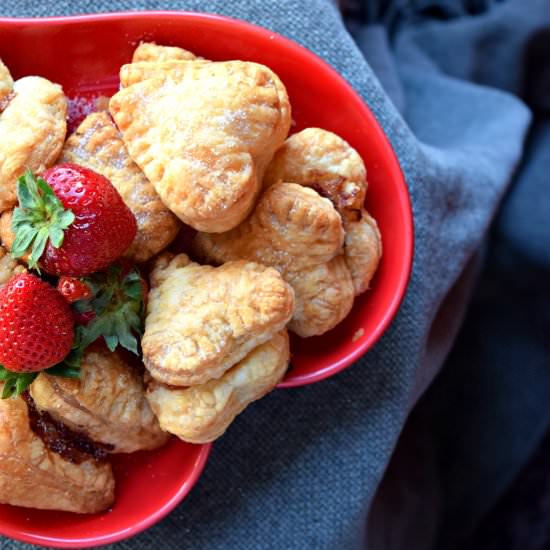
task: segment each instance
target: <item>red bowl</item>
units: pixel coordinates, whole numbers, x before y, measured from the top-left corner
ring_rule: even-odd
[[[324,62],[304,48],[268,30],[235,20],[211,15],[179,12],[142,12],[41,19],[0,19],[0,55],[16,78],[31,74],[41,75],[61,84],[72,101],[73,115],[80,109],[85,110],[97,96],[111,94],[118,88],[118,67],[130,60],[132,51],[141,40],[153,40],[161,44],[182,46],[212,60],[241,59],[259,62],[269,66],[280,76],[288,89],[297,131],[309,126],[317,126],[337,133],[349,142],[363,157],[368,173],[367,207],[378,222],[383,239],[384,255],[370,290],[357,299],[350,315],[336,329],[321,337],[292,340],[292,368],[279,387],[299,386],[324,379],[343,369],[362,355],[378,340],[393,318],[403,297],[410,273],[413,247],[413,224],[408,191],[397,160],[387,139],[371,112],[346,81]],[[160,451],[117,459],[117,503],[109,513],[92,516],[33,511],[7,506],[0,506],[0,533],[31,543],[75,547],[105,544],[126,538],[153,524],[170,511],[187,493],[200,474],[208,454],[209,446],[193,446],[175,441]]]

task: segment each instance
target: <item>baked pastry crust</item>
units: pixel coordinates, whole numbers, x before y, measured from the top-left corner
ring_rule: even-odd
[[[99,464],[92,460],[88,460],[79,464],[71,463],[55,453],[48,450],[40,438],[30,430],[27,404],[19,397],[14,399],[0,400],[0,502],[20,506],[42,509],[67,511],[81,513],[95,513],[108,509],[114,501],[114,480],[110,464]]]
[[[164,203],[183,221],[199,231],[222,232],[237,226],[249,213],[260,190],[263,174],[276,149],[283,143],[290,126],[290,106],[284,86],[273,72],[263,65],[239,61],[217,62],[189,61],[169,61],[165,71],[162,63],[144,63],[151,71],[145,78],[121,90],[110,99],[110,110],[131,156],[155,187]],[[139,64],[131,64],[132,70]]]
[[[356,295],[366,291],[378,265],[382,252],[381,236],[375,220],[369,215],[364,206],[367,188],[366,171],[363,161],[357,152],[343,139],[331,132],[317,128],[308,128],[287,139],[282,147],[277,151],[266,172],[264,183],[270,185],[280,181],[290,181],[313,188],[323,196],[330,199],[342,217],[346,234],[344,251],[346,262],[352,276]]]
[[[153,42],[143,42],[135,49],[132,59],[133,63],[145,61],[146,62],[159,62],[173,60],[194,60],[198,58],[191,52],[182,48],[170,46],[166,46],[158,45]]]
[[[10,73],[8,69],[0,58],[0,101],[12,91],[13,87],[13,80]],[[3,109],[0,106],[0,113]]]
[[[289,329],[304,337],[322,334],[337,325],[349,312],[353,304],[354,292],[351,276],[342,261],[342,252],[344,233],[341,217],[328,199],[322,197],[315,191],[294,183],[279,183],[269,187],[262,195],[252,215],[234,230],[221,234],[197,233],[193,244],[195,252],[206,261],[218,265],[228,261],[244,259],[275,267],[295,289],[296,307]]]
[[[354,296],[352,279],[343,256],[340,254],[328,262],[309,267],[299,271],[287,271],[284,278],[293,288],[297,297],[295,314],[288,326],[290,330],[303,337],[323,334],[337,325],[348,315],[353,305]]]
[[[73,430],[84,433],[95,442],[113,446],[112,453],[129,453],[141,450],[158,448],[167,442],[169,436],[161,430],[158,423],[147,402],[142,377],[124,358],[120,352],[111,352],[102,346],[95,346],[86,350],[81,363],[81,372],[79,380],[57,377],[41,373],[31,386],[31,395],[39,409],[47,412],[56,420],[61,422]]]
[[[8,251],[4,247],[0,245],[0,288],[6,284],[11,278],[22,273],[26,271],[25,266],[18,262],[18,260],[14,259]]]
[[[103,175],[110,180],[134,215],[137,223],[137,233],[133,243],[123,256],[136,262],[144,262],[164,249],[175,237],[181,225],[179,221],[163,203],[154,188],[128,154],[119,132],[108,113],[99,111],[88,116],[66,142],[61,155],[60,162],[73,162],[89,168]]]
[[[13,207],[16,203],[16,190],[17,178],[28,168],[34,172],[40,173],[53,164],[59,155],[65,139],[66,131],[67,101],[60,86],[40,77],[30,76],[16,81],[13,86],[13,97],[0,115],[0,212]]]
[[[252,402],[262,397],[274,388],[284,375],[287,369],[289,360],[289,344],[287,330],[278,333],[269,341],[257,347],[238,363],[216,380],[211,380],[201,385],[184,388],[171,387],[151,379],[148,384],[147,397],[163,428],[184,440],[193,443],[205,443],[215,440],[223,434],[237,415]]]
[[[176,256],[165,253],[158,258],[151,276],[151,284],[142,347],[145,366],[154,378],[166,384],[184,386],[202,384],[213,378],[219,378],[255,348],[269,340],[287,324],[294,312],[294,292],[276,270],[255,263],[243,261],[230,262],[218,268],[192,263],[184,253]]]

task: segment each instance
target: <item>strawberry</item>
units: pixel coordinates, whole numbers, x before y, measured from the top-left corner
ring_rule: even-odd
[[[74,335],[73,319],[69,306],[58,291],[50,285],[33,274],[24,273],[11,279],[0,291],[0,362],[6,370],[21,373],[30,373],[46,369],[61,362],[69,353],[72,347]]]
[[[24,255],[30,247],[29,267],[38,269],[38,264],[47,272],[56,275],[76,276],[87,275],[105,268],[125,252],[135,238],[137,227],[135,218],[117,191],[108,179],[87,168],[68,163],[58,165],[45,171],[42,178],[33,176],[29,171],[18,180],[17,192],[20,206],[14,210],[12,225],[15,236],[12,253],[16,258]]]
[[[92,295],[92,291],[86,283],[76,278],[72,277],[63,276],[58,279],[57,289],[67,301],[70,304],[80,300],[89,299]]]

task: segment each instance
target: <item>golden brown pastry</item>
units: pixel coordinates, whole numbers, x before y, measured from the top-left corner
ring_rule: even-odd
[[[16,202],[16,190],[17,178],[28,168],[34,172],[41,172],[55,162],[62,148],[66,132],[67,101],[60,86],[40,77],[25,77],[15,82],[13,88],[13,96],[0,115],[0,212],[13,207]]]
[[[343,139],[331,132],[317,128],[308,128],[288,138],[275,155],[266,172],[264,181],[268,186],[278,181],[290,181],[313,188],[323,196],[330,199],[342,217],[346,234],[344,251],[347,265],[351,272],[356,295],[366,290],[377,268],[382,252],[381,237],[375,220],[369,215],[364,206],[367,185],[365,165],[358,153]]]
[[[353,290],[353,283],[343,255],[340,254],[328,262],[324,263],[298,271],[290,270],[285,273],[285,280],[295,289],[296,301],[296,309],[292,320],[289,324],[289,329],[302,337],[306,337],[323,334],[335,326],[348,315],[353,304],[354,295]]]
[[[166,384],[185,386],[201,384],[213,378],[219,378],[253,349],[271,339],[274,334],[282,330],[292,316],[294,309],[294,292],[275,269],[244,261],[230,262],[218,268],[192,263],[184,253],[176,256],[165,253],[158,258],[151,276],[151,287],[142,345],[144,364],[154,378]]]
[[[10,251],[14,241],[15,235],[12,230],[11,225],[13,213],[12,209],[3,212],[0,216],[0,236],[1,244],[9,251]]]
[[[152,380],[148,383],[147,397],[163,428],[184,440],[193,443],[206,443],[214,440],[223,434],[235,417],[247,406],[273,389],[285,374],[289,359],[289,346],[287,330],[283,330],[275,335],[271,340],[257,347],[236,365],[224,373],[222,377],[216,380],[211,380],[201,385],[184,388],[171,387]]]
[[[0,288],[6,284],[11,278],[22,273],[26,270],[24,266],[11,256],[11,255],[4,247],[0,245]]]
[[[145,42],[139,45],[134,52],[132,59],[132,63],[141,62],[158,62],[174,60],[194,60],[198,58],[191,52],[182,48],[170,46],[162,46],[152,42],[149,43]]]
[[[158,76],[138,82],[120,90],[110,101],[110,110],[121,132],[129,153],[155,187],[164,203],[183,221],[198,230],[212,232],[226,231],[238,225],[250,212],[259,191],[264,171],[275,151],[284,141],[290,126],[290,107],[286,91],[277,76],[266,67],[258,64],[238,61],[218,62],[179,61],[178,70],[161,71]]]
[[[292,183],[277,183],[264,191],[252,215],[234,230],[219,235],[198,233],[194,241],[194,249],[203,260],[216,264],[239,259],[244,259],[275,267],[294,288],[296,297],[296,308],[289,329],[304,337],[321,334],[336,326],[349,312],[353,303],[354,291],[350,273],[345,267],[342,256],[344,233],[341,217],[328,199],[323,198],[314,190]]]
[[[0,216],[0,240],[1,244],[6,251],[10,253],[15,237],[15,235],[11,226],[13,214],[13,209],[10,209],[3,212]],[[30,252],[26,252],[24,255],[17,259],[18,262],[26,268]]]
[[[13,80],[9,71],[0,58],[0,113],[3,109],[2,99],[6,96],[12,91],[13,87]]]
[[[128,154],[119,132],[108,113],[98,112],[90,115],[83,121],[74,134],[70,136],[65,144],[59,162],[72,162],[89,168],[103,175],[110,180],[134,215],[137,222],[137,233],[134,241],[123,256],[137,262],[144,262],[165,248],[175,237],[180,227],[180,222],[162,202],[154,188]]]
[[[101,464],[91,459],[78,463],[73,463],[47,448],[42,439],[30,429],[28,408],[22,397],[0,400],[0,502],[20,506],[43,509],[68,511],[80,513],[95,513],[105,510],[111,506],[114,500],[114,480],[111,467],[108,463]],[[0,391],[4,385],[0,382]]]
[[[169,77],[173,79],[183,78],[190,69],[190,65],[195,67],[204,64],[212,63],[208,60],[198,59],[192,60],[186,60],[164,59],[157,61],[144,61],[134,62],[122,66],[119,72],[121,87],[125,88],[137,83],[147,80]]]
[[[113,447],[110,451],[116,453],[127,453],[160,447],[168,441],[168,435],[162,431],[146,400],[142,377],[131,365],[127,363],[119,352],[111,352],[106,348],[98,346],[86,350],[81,365],[80,379],[71,379],[52,376],[41,373],[31,386],[31,395],[39,409],[47,412],[73,430],[86,433],[88,437],[94,441]]]

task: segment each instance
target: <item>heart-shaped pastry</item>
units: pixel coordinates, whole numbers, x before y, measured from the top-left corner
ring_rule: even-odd
[[[169,61],[168,64],[177,64],[177,70],[156,70],[157,63],[148,64],[154,69],[147,77],[122,89],[110,99],[110,110],[131,156],[154,186],[164,203],[183,221],[198,230],[210,232],[222,232],[235,227],[249,214],[260,189],[264,172],[275,151],[284,142],[290,126],[290,107],[285,89],[278,77],[265,66],[243,61],[209,62],[198,61]]]
[[[166,384],[184,386],[201,384],[213,378],[219,378],[255,348],[269,340],[286,326],[294,311],[294,292],[276,270],[259,264],[243,261],[230,262],[219,268],[192,263],[184,253],[176,256],[165,253],[158,258],[151,276],[151,290],[149,294],[145,330],[142,340],[143,359],[146,367],[154,378]]]

